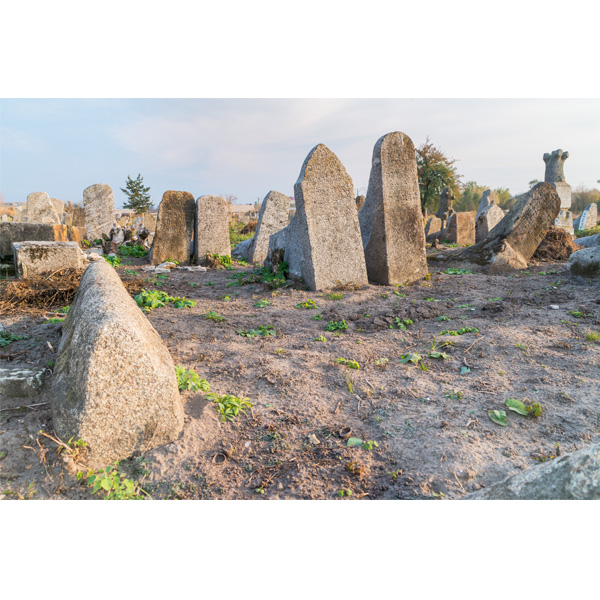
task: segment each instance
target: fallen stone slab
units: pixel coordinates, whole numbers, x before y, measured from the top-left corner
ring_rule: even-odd
[[[587,248],[573,252],[568,260],[567,267],[572,275],[589,278],[600,278],[600,246],[594,246],[596,247]]]
[[[224,256],[231,256],[231,244],[229,236],[229,209],[226,199],[216,196],[206,195],[198,198],[196,205],[196,219],[194,245],[194,255],[198,263],[204,262],[207,254],[216,254]]]
[[[437,261],[459,260],[482,266],[491,274],[503,273],[527,268],[528,263],[560,211],[560,198],[551,184],[543,182],[538,184],[518,201],[500,223],[496,225],[484,240],[468,248],[429,256],[428,260]]]
[[[249,263],[263,263],[267,257],[270,237],[273,234],[279,231],[288,225],[289,206],[291,201],[290,197],[275,191],[270,191],[263,200],[259,214],[255,234],[251,239],[243,241],[234,248],[233,255],[246,259]]]
[[[331,288],[337,283],[346,284],[366,285],[368,280],[352,180],[337,156],[322,143],[310,151],[302,166],[300,175],[294,187],[296,207],[296,212],[290,224],[280,231],[270,236],[268,256],[265,263],[275,268],[283,261],[287,262],[290,278],[301,279],[313,291]]]
[[[158,217],[155,234],[149,254],[150,262],[155,265],[171,260],[177,260],[179,264],[186,265],[190,263],[193,248],[192,244],[195,222],[196,205],[193,195],[188,192],[168,190],[164,194],[158,210]]]
[[[545,463],[538,465],[489,487],[465,496],[463,500],[600,500],[600,444],[594,444],[570,454],[559,457]]]
[[[183,427],[183,408],[177,385],[173,361],[165,344],[125,289],[116,271],[102,259],[90,265],[82,277],[79,289],[63,324],[61,341],[55,366],[52,388],[53,425],[61,439],[83,439],[88,443],[91,453],[89,464],[96,468],[175,440]]]
[[[403,132],[393,132],[383,136],[376,142],[372,157],[372,164],[366,199],[359,213],[359,220],[366,265],[369,280],[380,285],[408,284],[428,275],[425,247],[425,240],[417,171],[416,154],[412,140]]]
[[[63,242],[27,241],[13,243],[13,248],[15,268],[18,277],[31,277],[48,273],[53,273],[62,269],[81,269],[86,267],[88,263],[82,250],[76,242]]]
[[[47,368],[13,368],[12,369],[0,368],[0,408],[4,409],[9,408],[14,408],[26,405],[34,400],[40,393],[43,387],[45,378],[47,373]]]
[[[12,244],[15,242],[32,241],[64,241],[77,242],[80,246],[85,238],[85,228],[60,225],[25,223],[7,222],[9,223],[0,223],[0,257],[13,256]]]

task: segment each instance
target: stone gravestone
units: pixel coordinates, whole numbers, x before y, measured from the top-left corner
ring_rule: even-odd
[[[561,200],[561,205],[559,214],[554,222],[554,226],[567,231],[574,236],[573,222],[572,213],[568,210],[571,206],[572,200],[570,185],[566,183],[564,173],[564,163],[569,156],[568,152],[559,149],[549,153],[544,153],[543,158],[546,165],[544,181],[553,185],[557,192]]]
[[[475,211],[467,212],[453,212],[448,219],[446,227],[440,233],[439,237],[440,241],[445,241],[462,245],[471,245],[475,243]]]
[[[65,224],[65,204],[60,200],[55,198],[51,198],[51,201],[56,211],[57,215],[59,219],[59,223]]]
[[[215,254],[231,256],[231,244],[229,234],[229,205],[225,199],[217,196],[207,195],[198,198],[196,205],[196,221],[194,247],[194,254],[198,265],[205,260],[207,254]]]
[[[493,228],[501,221],[504,216],[504,212],[495,202],[494,193],[489,189],[484,191],[482,199],[477,212],[475,224],[475,241],[478,242],[484,239]]]
[[[267,257],[270,236],[287,226],[290,202],[290,197],[275,191],[270,191],[265,197],[261,206],[256,229],[255,234],[251,239],[243,241],[233,250],[233,254],[244,258],[251,263],[263,263]]]
[[[548,183],[539,183],[519,200],[502,220],[484,240],[470,247],[447,257],[471,262],[478,265],[488,266],[488,272],[492,274],[527,268],[527,264],[559,213],[561,200],[553,186]],[[446,260],[445,256],[439,259]]]
[[[44,192],[36,192],[28,195],[25,209],[24,222],[31,223],[61,224],[59,217],[51,200],[48,194]]]
[[[449,218],[454,212],[453,208],[454,194],[450,188],[444,187],[440,195],[439,206],[438,211],[435,216],[440,219],[442,223],[442,228],[446,226]]]
[[[12,244],[15,242],[36,241],[42,241],[55,242],[64,241],[77,242],[80,246],[85,236],[85,229],[63,225],[56,225],[36,223],[19,223],[10,222],[6,223],[0,223],[0,257],[13,256]]]
[[[429,235],[432,235],[442,230],[442,222],[439,218],[435,216],[431,216],[428,220],[425,226],[424,233],[427,239]]]
[[[416,155],[412,140],[402,132],[393,132],[381,137],[376,143],[373,151],[372,164],[366,200],[359,214],[359,219],[368,277],[370,281],[383,285],[406,284],[426,276],[428,272],[425,249],[425,239],[418,181]]]
[[[62,336],[55,364],[52,385],[53,426],[63,440],[80,439],[87,441],[90,452],[89,466],[97,468],[176,440],[184,425],[184,414],[173,361],[165,344],[126,290],[115,270],[102,259],[92,263],[85,272],[62,329]]]
[[[88,264],[80,247],[76,242],[33,241],[13,242],[15,270],[19,277],[31,277],[47,273],[52,273],[66,268],[79,269],[85,268]]]
[[[93,240],[102,239],[104,234],[108,234],[114,223],[114,197],[112,189],[107,184],[95,184],[85,189],[83,193],[83,200],[85,219],[85,223],[88,239]]]
[[[290,277],[300,279],[313,291],[330,288],[338,283],[368,284],[367,274],[352,180],[335,154],[322,143],[311,150],[304,162],[298,179],[294,187],[296,211],[290,225],[270,237],[267,264],[275,267],[283,260],[288,263]]]
[[[592,229],[596,226],[598,218],[598,208],[596,203],[589,203],[584,209],[581,214],[574,222],[574,229],[579,231],[580,230]]]
[[[73,208],[72,225],[75,227],[85,227],[85,212],[83,207],[77,206]]]
[[[166,191],[158,208],[158,217],[155,235],[150,253],[151,264],[158,265],[170,259],[179,261],[180,265],[189,265],[192,253],[192,242],[194,230],[196,204],[193,196],[189,192],[181,191]]]

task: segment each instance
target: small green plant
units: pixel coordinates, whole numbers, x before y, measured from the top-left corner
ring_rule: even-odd
[[[488,411],[488,415],[491,420],[496,423],[503,426],[507,426],[508,423],[505,411],[492,410],[494,411]]]
[[[211,393],[206,395],[206,397],[212,400],[217,406],[216,408],[222,422],[228,421],[232,421],[241,413],[245,413],[246,409],[254,406],[249,402],[248,398],[239,398],[235,396],[226,394],[220,396],[217,394]]]
[[[344,371],[344,378],[348,392],[352,395],[354,392],[354,383],[348,371]]]
[[[372,450],[375,448],[379,447],[377,442],[373,440],[366,440],[361,444],[362,449],[367,450]]]
[[[141,493],[150,498],[148,493],[136,483],[126,478],[125,473],[118,471],[118,462],[113,463],[115,464],[96,471],[90,469],[84,477],[83,472],[77,472],[77,479],[81,481],[85,478],[87,479],[87,485],[92,488],[90,493],[95,494],[99,492],[105,493],[103,499],[112,500],[120,500],[143,499]]]
[[[527,405],[521,401],[517,399],[510,398],[505,401],[505,404],[509,410],[511,410],[525,416],[530,416],[537,417],[541,416],[543,410],[540,403],[535,403]]]
[[[120,257],[116,256],[107,255],[103,257],[105,261],[115,268],[121,265],[121,261]]]
[[[217,253],[206,253],[206,260],[210,266],[218,266],[220,265],[226,268],[231,267],[231,257],[226,255],[221,255]]]
[[[437,359],[446,359],[451,357],[446,353],[433,350],[428,354],[429,359],[430,358]]]
[[[319,308],[315,301],[311,299],[307,300],[307,301],[300,303],[296,305],[295,306],[296,309],[317,309]]]
[[[406,330],[408,326],[412,325],[413,321],[412,320],[407,318],[403,319],[398,318],[400,317],[395,317],[394,321],[395,322],[388,327],[391,329],[395,329]]]
[[[463,397],[463,393],[459,391],[455,390],[448,392],[445,393],[444,396],[451,399],[462,399]]]
[[[322,314],[317,314],[312,317],[311,316],[312,320],[321,320],[323,319]]]
[[[326,337],[323,335],[318,335],[320,336],[316,336],[313,341],[318,342],[326,342],[328,341]]]
[[[448,322],[452,319],[445,315],[440,315],[437,320],[443,322]]]
[[[359,363],[356,361],[348,359],[343,358],[339,358],[335,360],[337,363],[348,367],[354,369],[359,369]]]
[[[344,331],[348,329],[348,324],[343,320],[338,322],[334,321],[329,321],[326,327],[326,331]]]
[[[5,330],[0,331],[0,347],[4,347],[8,346],[11,342],[30,339],[28,336],[19,336],[14,334],[10,334],[8,330],[4,329]]]
[[[261,299],[255,303],[254,306],[258,308],[263,308],[268,306],[271,305],[271,302],[265,299]]]
[[[600,337],[600,333],[593,331],[591,329],[584,333],[584,337],[587,341],[592,342],[593,342],[597,341]]]
[[[254,329],[244,330],[240,329],[235,331],[242,337],[259,337],[257,336],[265,337],[276,336],[276,331],[273,325],[267,325],[263,326],[261,325]]]
[[[440,302],[440,300],[439,299],[435,299],[432,297],[427,297],[423,299],[425,300],[423,301],[436,302]]]
[[[56,324],[61,323],[66,319],[62,318],[55,317],[51,318],[50,318],[45,321],[44,324]]]
[[[414,364],[418,364],[422,360],[422,356],[420,354],[416,353],[410,353],[406,354],[402,354],[400,359],[398,359],[400,363],[404,364],[408,364],[409,362]]]
[[[398,292],[396,289],[393,293],[395,295],[402,298],[406,297],[406,294]]]
[[[447,268],[443,273],[448,274],[457,274],[461,275],[468,274],[472,274],[472,271],[468,269],[451,268]]]
[[[344,294],[340,292],[332,292],[328,294],[327,293],[326,298],[333,301],[340,301],[344,298]]]
[[[148,250],[142,245],[135,245],[131,246],[121,245],[118,250],[118,254],[122,256],[129,256],[139,258],[147,256]]]
[[[180,363],[174,366],[179,390],[184,391],[188,390],[196,392],[197,391],[205,392],[205,393],[210,391],[210,386],[206,379],[201,379],[197,373],[192,369],[186,370]]]
[[[69,310],[70,310],[70,306],[66,306],[57,310],[56,312],[64,314],[68,314]]]
[[[375,364],[378,366],[384,368],[386,367],[389,361],[389,359],[387,358],[376,359]]]
[[[174,307],[179,309],[186,308],[190,308],[196,305],[196,301],[181,297],[173,297],[160,290],[153,290],[149,291],[143,290],[133,298],[138,305],[144,312],[149,313],[154,309],[166,306],[168,303],[172,303]]]
[[[347,488],[342,488],[337,492],[337,496],[340,497],[345,497],[343,496],[349,497],[353,495],[353,493],[351,489]]]
[[[462,335],[466,333],[476,333],[480,331],[476,328],[472,327],[464,327],[456,331],[452,330],[443,330],[440,335],[448,335],[455,336]]]
[[[213,287],[215,285],[214,282],[210,281],[207,282],[202,285],[205,286],[209,286]]]
[[[226,318],[220,315],[216,312],[211,310],[207,312],[207,313],[203,315],[206,319],[211,320],[215,322],[225,322]]]

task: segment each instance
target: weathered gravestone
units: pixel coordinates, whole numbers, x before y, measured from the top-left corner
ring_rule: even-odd
[[[440,195],[438,212],[436,213],[436,217],[442,221],[442,228],[446,226],[449,218],[454,212],[453,207],[453,202],[455,198],[453,192],[450,188],[444,187]]]
[[[452,259],[465,260],[481,266],[487,266],[490,274],[524,269],[560,211],[560,198],[553,187],[547,183],[540,183],[522,197],[496,227],[488,235],[485,239],[471,247],[454,253],[433,257],[434,260],[445,260]]]
[[[176,260],[182,265],[188,265],[191,259],[196,207],[196,203],[192,194],[184,191],[166,191],[159,206],[156,232],[150,252],[150,261],[154,266],[170,260]]]
[[[60,200],[55,198],[51,198],[51,201],[54,207],[56,212],[59,219],[59,223],[63,224],[65,221],[64,222],[65,210],[65,204]]]
[[[556,190],[561,200],[561,204],[559,214],[554,222],[554,226],[566,230],[572,235],[574,234],[572,213],[568,210],[571,206],[572,200],[571,187],[566,182],[564,174],[564,163],[569,156],[568,152],[559,149],[549,153],[544,153],[543,158],[546,165],[544,181],[550,183]]]
[[[251,239],[245,240],[236,246],[232,254],[244,258],[249,262],[254,263],[263,263],[267,256],[270,236],[287,226],[290,202],[290,197],[275,191],[270,191],[265,197],[261,206],[256,229],[255,234]]]
[[[468,495],[463,499],[468,500],[600,500],[600,444],[595,444],[572,453],[558,457],[541,465],[534,466],[521,473],[508,478],[496,484]]]
[[[104,234],[108,234],[114,223],[114,197],[112,189],[107,184],[95,184],[85,189],[83,193],[83,199],[85,219],[85,223],[88,239],[93,240],[102,239]]]
[[[370,281],[383,285],[406,284],[426,276],[428,272],[425,249],[425,239],[420,200],[415,149],[412,140],[402,132],[394,132],[381,137],[375,145],[372,158],[372,164],[366,200],[359,214],[359,219],[368,277]]]
[[[0,257],[13,256],[12,244],[15,242],[32,241],[66,241],[77,242],[80,246],[85,236],[85,230],[82,228],[60,225],[8,222],[10,223],[0,223]]]
[[[465,246],[474,244],[476,240],[475,231],[475,211],[467,212],[453,212],[448,219],[446,227],[440,233],[439,237],[440,241],[444,241]]]
[[[176,440],[183,427],[184,413],[178,389],[173,361],[164,343],[124,287],[116,271],[102,259],[92,263],[83,275],[77,294],[63,325],[62,337],[54,369],[52,392],[53,426],[61,439],[84,439],[90,450],[89,466],[96,468],[167,443]]]
[[[493,228],[501,221],[504,216],[504,212],[495,202],[495,194],[490,190],[485,190],[477,212],[475,223],[475,241],[478,242],[484,239]]]
[[[88,263],[79,245],[75,242],[31,241],[13,243],[15,270],[19,277],[31,277],[48,273],[53,273],[67,268],[78,269],[85,268]]]
[[[44,192],[36,192],[28,195],[26,205],[24,211],[24,216],[23,221],[29,223],[60,224],[61,222],[54,206],[48,194]]]
[[[583,230],[595,228],[598,220],[598,208],[596,203],[589,203],[584,209],[579,217],[575,220],[573,224],[575,230]]]
[[[231,257],[231,244],[229,234],[229,207],[226,199],[216,196],[206,195],[198,198],[196,205],[196,223],[194,245],[194,253],[197,263],[203,262],[208,254],[217,254]]]
[[[352,180],[335,154],[322,143],[311,150],[304,162],[298,179],[294,187],[295,194],[296,212],[290,224],[270,237],[267,264],[275,267],[282,261],[287,261],[291,278],[302,279],[312,291],[333,287],[337,282],[363,285],[368,283],[367,274]]]
[[[442,220],[435,216],[431,216],[427,221],[424,231],[426,238],[430,235],[432,235],[442,230]]]
[[[75,227],[85,227],[85,212],[83,207],[77,206],[73,208],[72,225]]]

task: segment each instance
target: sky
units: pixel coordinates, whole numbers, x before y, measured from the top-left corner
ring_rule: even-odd
[[[22,99],[0,99],[0,192],[5,202],[24,201],[29,193],[43,191],[64,201],[80,202],[85,188],[100,182],[112,186],[117,208],[127,199],[122,190],[128,175],[134,178],[140,173],[156,207],[166,190],[187,190],[197,197],[207,194],[236,196],[238,204],[262,200],[271,189],[293,196],[293,187],[307,153],[318,143],[324,143],[339,157],[353,180],[356,192],[366,193],[374,144],[382,135],[396,130],[406,133],[418,148],[427,138],[456,162],[463,182],[472,181],[491,187],[507,187],[514,195],[527,190],[529,181],[544,178],[543,154],[561,148],[570,152],[565,167],[566,181],[573,186],[595,187],[600,177],[600,99],[322,99]]]

